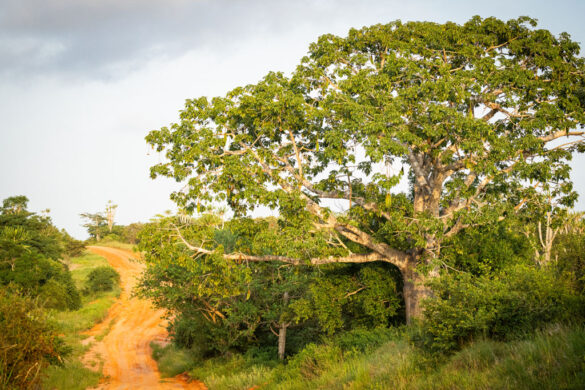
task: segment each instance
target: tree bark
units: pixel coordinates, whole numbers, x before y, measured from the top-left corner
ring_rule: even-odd
[[[423,318],[422,300],[431,296],[431,289],[424,285],[428,278],[415,270],[415,264],[411,264],[402,271],[403,281],[403,294],[405,303],[407,324],[412,324],[413,320]]]
[[[279,325],[278,344],[278,356],[279,360],[284,360],[285,355],[286,341],[286,334],[289,323],[281,320]],[[289,296],[288,292],[284,292],[283,297],[283,305],[286,309],[289,300]]]
[[[285,355],[286,339],[286,335],[288,324],[285,323],[281,323],[279,327],[278,342],[278,356],[279,360],[284,360]]]

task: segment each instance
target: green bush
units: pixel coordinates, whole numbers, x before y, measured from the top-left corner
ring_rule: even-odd
[[[28,388],[34,388],[39,381],[41,370],[50,364],[61,363],[64,355],[70,352],[48,321],[47,315],[32,298],[20,296],[17,292],[11,292],[13,286],[9,286],[0,290],[0,388],[5,389]]]
[[[572,233],[574,234],[562,234],[556,239],[552,254],[552,258],[557,260],[556,265],[559,271],[571,280],[576,290],[581,294],[585,294],[585,235]]]
[[[175,345],[182,348],[191,350],[193,355],[199,358],[202,358],[212,353],[214,349],[209,343],[207,332],[201,332],[208,324],[204,323],[196,317],[194,318],[190,318],[184,315],[179,315],[171,322],[169,327],[171,336]]]
[[[61,262],[29,253],[22,256],[16,259],[14,270],[0,270],[0,285],[12,284],[17,285],[22,292],[32,296],[41,296],[45,307],[63,310],[75,310],[79,308],[81,304],[79,293],[66,266]],[[55,296],[51,296],[54,292]]]
[[[71,258],[72,257],[77,257],[82,255],[85,249],[85,245],[82,241],[75,239],[68,234],[63,228],[61,231],[61,243],[63,250],[63,254],[67,257]]]
[[[173,377],[188,371],[198,362],[197,357],[193,354],[191,350],[180,348],[172,344],[165,346],[161,346],[153,342],[150,345],[153,351],[153,358],[157,361],[159,370],[163,377]]]
[[[334,344],[340,347],[344,351],[356,351],[363,352],[374,349],[387,342],[393,339],[399,338],[400,334],[400,328],[381,328],[370,329],[358,328],[347,332],[341,333],[335,337]]]
[[[325,344],[319,345],[310,343],[300,352],[289,360],[289,363],[284,377],[293,378],[302,378],[309,379],[317,377],[324,372],[329,370],[341,363],[343,359],[343,354],[340,347],[333,345]]]
[[[88,293],[94,293],[104,291],[111,291],[119,280],[120,278],[119,273],[109,266],[102,266],[94,269],[89,273],[85,285],[85,291]]]
[[[69,306],[70,297],[67,290],[67,287],[53,279],[49,279],[41,288],[38,297],[43,302],[43,306],[47,308],[51,308],[59,310],[67,310]]]
[[[453,276],[443,276],[432,285],[437,296],[425,303],[425,317],[420,329],[414,339],[434,352],[445,352],[457,349],[474,338],[485,337],[500,340],[508,340],[531,331],[548,323],[571,320],[575,314],[575,309],[579,307],[578,297],[574,295],[569,283],[557,278],[551,269],[539,269],[525,265],[516,265],[495,274],[476,277],[464,273]]]

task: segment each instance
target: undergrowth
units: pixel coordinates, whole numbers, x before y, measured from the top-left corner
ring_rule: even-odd
[[[581,326],[565,326],[555,325],[530,335],[522,340],[504,342],[482,339],[472,342],[456,353],[449,355],[430,354],[410,344],[404,331],[396,330],[353,331],[325,341],[320,344],[309,344],[298,354],[289,358],[283,365],[267,354],[261,359],[262,353],[233,354],[228,357],[219,357],[203,360],[191,359],[189,352],[172,346],[155,349],[155,356],[168,375],[175,375],[187,369],[192,377],[204,382],[209,389],[248,389],[253,386],[264,389],[448,389],[585,389],[585,328]]]
[[[63,334],[67,345],[71,347],[73,352],[67,358],[62,366],[49,366],[44,373],[43,388],[49,389],[78,390],[85,389],[98,384],[101,374],[85,367],[79,360],[90,347],[90,345],[83,345],[82,342],[87,336],[80,334],[103,320],[106,316],[109,308],[119,295],[121,291],[117,284],[112,291],[91,293],[82,297],[82,307],[75,311],[55,311],[51,313],[59,331]],[[70,259],[69,264],[74,282],[80,290],[84,287],[88,276],[93,269],[109,265],[107,260],[100,256],[86,252],[82,256]]]

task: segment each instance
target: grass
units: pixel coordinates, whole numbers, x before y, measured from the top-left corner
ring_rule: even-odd
[[[133,252],[135,249],[135,245],[121,242],[113,240],[103,239],[99,241],[92,241],[87,243],[87,245],[103,246],[116,248],[125,250]]]
[[[419,390],[442,389],[585,389],[585,329],[582,325],[572,327],[554,326],[534,334],[523,340],[506,343],[488,340],[477,340],[455,354],[448,356],[429,355],[406,342],[406,337],[397,333],[393,336],[381,338],[382,342],[367,348],[348,347],[338,338],[319,345],[311,344],[285,364],[269,361],[256,361],[248,355],[233,355],[228,358],[214,358],[203,361],[190,360],[189,353],[171,346],[159,348],[155,355],[162,369],[169,370],[170,375],[177,374],[190,365],[189,375],[204,382],[209,389],[248,389],[254,385],[262,389],[355,389],[415,389]]]
[[[80,333],[89,329],[106,317],[108,309],[120,294],[120,288],[116,287],[113,291],[87,295],[82,295],[82,307],[76,311],[52,311],[52,317],[67,344],[72,348],[72,352],[62,366],[51,366],[44,372],[45,376],[43,383],[43,388],[50,389],[64,389],[71,390],[84,389],[97,385],[101,377],[101,373],[93,371],[83,366],[80,359],[90,346],[83,346],[82,341],[87,337]],[[70,259],[68,263],[74,280],[79,290],[83,288],[85,279],[92,270],[97,267],[108,265],[107,260],[102,257],[86,251],[83,256]],[[106,335],[98,335],[102,338]]]

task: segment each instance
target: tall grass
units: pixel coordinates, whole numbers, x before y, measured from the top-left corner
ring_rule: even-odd
[[[215,358],[201,363],[189,372],[192,376],[203,381],[211,389],[248,389],[254,385],[262,389],[420,389],[578,389],[585,389],[585,330],[584,326],[566,327],[557,326],[536,333],[524,340],[505,343],[487,340],[477,340],[452,356],[430,355],[410,345],[405,338],[397,335],[382,343],[365,349],[347,348],[338,340],[332,340],[320,345],[309,345],[285,364],[251,364],[247,356],[235,355],[226,359]]]
[[[82,341],[87,337],[80,333],[89,329],[104,319],[109,308],[120,294],[121,289],[117,285],[113,291],[104,292],[82,296],[82,307],[75,311],[53,311],[51,315],[58,328],[63,335],[66,342],[73,350],[72,354],[68,357],[62,366],[50,366],[44,373],[43,388],[49,389],[78,390],[85,389],[98,384],[101,374],[84,367],[80,360],[81,356],[89,349],[90,345],[83,345]],[[74,282],[80,291],[83,287],[88,274],[95,268],[108,265],[107,260],[100,256],[86,252],[82,256],[70,259],[69,264]]]

